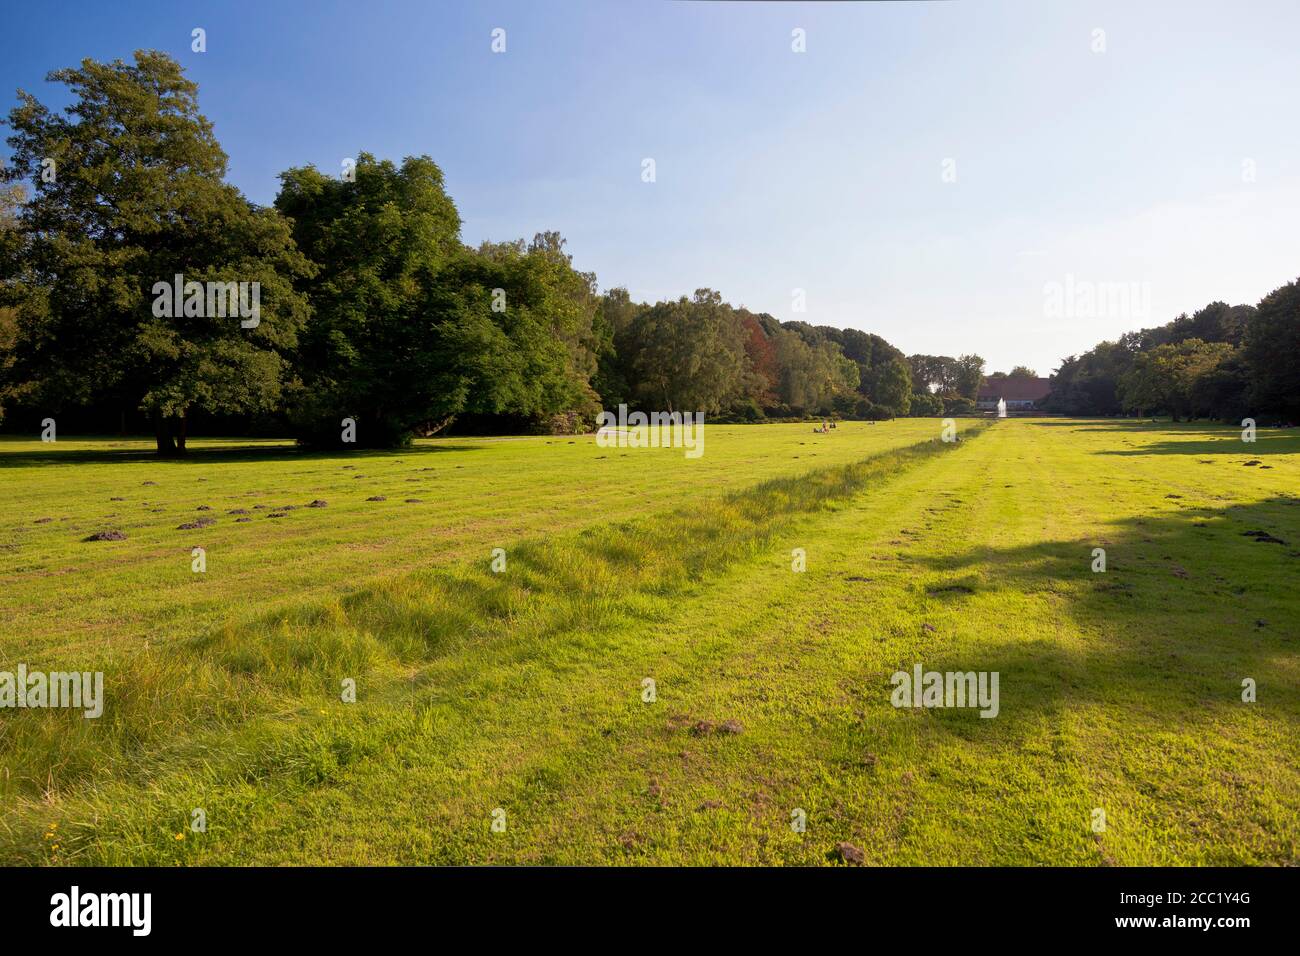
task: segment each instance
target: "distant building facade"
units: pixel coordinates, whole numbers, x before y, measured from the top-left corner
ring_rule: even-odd
[[[1040,409],[1042,403],[1051,392],[1050,379],[1039,377],[1035,378],[985,378],[979,390],[976,403],[977,410],[996,413],[999,400],[1005,400],[1008,414],[1028,414]]]

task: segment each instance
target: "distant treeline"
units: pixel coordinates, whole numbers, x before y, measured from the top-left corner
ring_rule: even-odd
[[[1300,423],[1300,285],[1293,281],[1267,295],[1255,306],[1212,303],[1189,316],[1185,313],[1163,326],[1123,335],[1116,342],[1103,342],[1083,355],[1067,357],[1052,377],[1048,409],[1070,415],[1168,414],[1175,420],[1201,418],[1237,422],[1250,416],[1260,423]]]
[[[977,356],[908,358],[877,335],[774,319],[731,306],[707,288],[675,301],[636,304],[621,287],[599,293],[595,276],[575,270],[558,233],[468,248],[460,239],[461,220],[437,165],[427,157],[407,158],[399,165],[362,153],[329,175],[309,165],[285,171],[273,208],[256,207],[225,181],[227,158],[197,104],[197,88],[166,54],[140,51],[131,64],[88,61],[48,76],[70,88],[73,105],[58,114],[24,91],[8,119],[12,152],[0,205],[0,414],[22,428],[51,416],[62,426],[151,423],[161,453],[181,453],[196,420],[228,430],[295,435],[306,444],[392,446],[444,429],[458,418],[483,428],[574,432],[590,428],[599,410],[624,402],[643,410],[694,411],[730,421],[829,415],[872,418],[969,410],[979,385],[984,363]]]
[[[651,305],[632,303],[624,289],[613,289],[601,296],[601,316],[612,337],[612,347],[602,355],[594,386],[607,408],[623,401],[644,408],[705,411],[735,421],[812,416],[883,419],[904,415],[933,415],[972,408],[985,365],[980,357],[907,356],[879,336],[857,330],[811,325],[801,321],[780,322],[770,315],[727,306],[716,292],[702,288],[692,297]]]

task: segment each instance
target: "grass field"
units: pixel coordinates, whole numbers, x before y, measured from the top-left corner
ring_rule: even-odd
[[[827,864],[848,841],[872,864],[1298,864],[1300,853],[1300,432],[1261,432],[1253,445],[1221,427],[1064,420],[961,421],[960,443],[941,443],[939,421],[910,419],[813,434],[809,425],[707,426],[706,454],[692,461],[678,449],[610,449],[584,438],[436,439],[399,453],[306,454],[279,443],[195,441],[190,461],[159,462],[141,441],[0,442],[0,668],[103,670],[107,705],[96,721],[65,710],[0,710],[0,863],[105,864],[384,863]],[[894,708],[890,675],[920,663],[928,670],[999,672],[1000,711],[990,720],[971,709]],[[192,572],[192,548],[206,548],[207,572]],[[1256,681],[1258,701],[1242,702],[1242,679]],[[1094,548],[1106,549],[1106,573],[1093,573]],[[343,680],[356,681],[356,702],[339,699]],[[807,571],[792,571],[792,550],[806,551]],[[505,549],[505,571],[490,568],[492,549]],[[190,829],[194,809],[205,811],[206,833]],[[85,541],[109,529],[126,540]]]

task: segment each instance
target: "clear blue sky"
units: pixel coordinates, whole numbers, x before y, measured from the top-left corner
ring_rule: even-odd
[[[707,285],[754,311],[877,332],[909,353],[982,353],[992,369],[1027,363],[1046,375],[1063,356],[1137,326],[1158,324],[1215,299],[1249,303],[1300,274],[1300,5],[1295,2],[1065,2],[733,3],[609,0],[522,2],[93,2],[7,5],[0,40],[0,87],[6,112],[17,86],[61,104],[44,73],[87,57],[110,59],[151,47],[174,53],[200,87],[200,102],[230,157],[230,179],[256,202],[271,202],[280,170],[309,162],[329,171],[363,149],[387,158],[427,152],[442,166],[470,243],[560,229],[579,267],[596,273],[602,287],[626,285],[637,299],[675,296]],[[1143,283],[1151,295],[1149,315],[1048,316],[1044,283],[1078,282]],[[207,30],[207,53],[190,52],[194,27]],[[491,53],[491,30],[506,29],[506,53]],[[807,53],[791,52],[791,30],[805,29]],[[656,160],[657,182],[640,181],[645,157]],[[793,312],[792,289],[805,289],[807,312]],[[943,160],[955,159],[956,182],[941,178]],[[1105,30],[1105,53],[1092,50],[1096,29]]]

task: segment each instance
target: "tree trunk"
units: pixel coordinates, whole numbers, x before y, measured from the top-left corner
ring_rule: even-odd
[[[176,437],[175,436],[177,454],[182,456],[186,454],[187,418],[187,412],[183,412],[177,420]]]
[[[167,419],[158,412],[154,412],[153,416],[158,454],[162,457],[175,457],[176,450]]]
[[[457,417],[453,414],[444,418],[441,422],[435,423],[431,421],[427,421],[420,424],[415,431],[418,437],[427,438],[435,435],[450,425]]]

